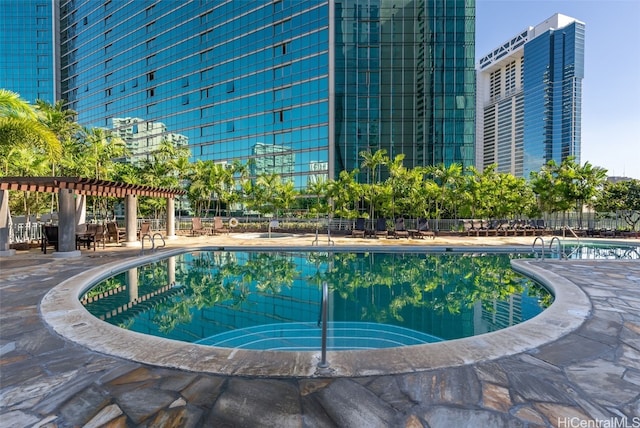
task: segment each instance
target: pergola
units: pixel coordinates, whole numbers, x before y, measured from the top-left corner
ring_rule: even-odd
[[[74,177],[0,177],[0,255],[9,254],[9,230],[8,191],[21,191],[58,193],[58,234],[59,244],[58,257],[80,255],[76,249],[75,234],[76,226],[84,221],[86,209],[86,195],[125,198],[125,227],[126,233],[124,246],[139,246],[141,242],[137,240],[137,196],[163,197],[167,199],[166,237],[170,238],[175,236],[175,227],[174,200],[175,196],[186,194],[183,189],[165,189],[148,186]]]

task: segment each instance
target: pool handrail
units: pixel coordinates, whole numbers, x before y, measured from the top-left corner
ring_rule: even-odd
[[[317,364],[318,368],[323,369],[327,369],[329,366],[326,356],[327,352],[327,317],[328,311],[327,307],[328,297],[328,285],[325,280],[322,284],[322,328],[321,351],[321,361]]]
[[[534,255],[537,255],[535,248],[537,241],[540,240],[541,244],[541,253],[540,260],[543,260],[544,258],[544,247],[545,249],[544,238],[543,240],[542,236],[537,236],[534,240],[532,246],[532,253],[533,251]]]

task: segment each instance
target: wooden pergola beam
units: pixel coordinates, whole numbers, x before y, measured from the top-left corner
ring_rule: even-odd
[[[60,189],[70,189],[78,194],[96,196],[108,196],[121,198],[130,195],[157,197],[163,197],[167,198],[185,194],[186,190],[178,189],[156,188],[151,186],[114,182],[104,180],[90,179],[75,177],[0,177],[0,190],[7,190],[51,193],[56,192]]]

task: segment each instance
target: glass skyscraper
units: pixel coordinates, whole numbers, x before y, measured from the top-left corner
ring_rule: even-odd
[[[584,76],[584,50],[585,24],[573,18],[557,14],[545,21],[520,33],[481,59],[478,68],[477,164],[481,169],[495,162],[500,172],[508,172],[527,178],[550,160],[559,164],[571,155],[580,163],[582,80]]]
[[[61,98],[78,113],[79,124],[112,129],[141,141],[127,143],[138,151],[152,149],[159,139],[141,131],[145,127],[163,130],[189,145],[193,159],[209,159],[219,163],[250,162],[253,175],[276,172],[300,188],[322,177],[335,177],[339,171],[357,169],[362,161],[359,152],[385,149],[391,157],[404,153],[406,167],[457,162],[465,166],[474,165],[475,115],[475,2],[471,0],[282,0],[242,1],[60,0]]]
[[[53,0],[1,0],[0,5],[0,88],[7,89],[20,94],[21,98],[33,104],[38,99],[53,103],[59,98],[56,92],[56,79],[57,73],[55,43],[55,34],[57,30],[57,15]]]

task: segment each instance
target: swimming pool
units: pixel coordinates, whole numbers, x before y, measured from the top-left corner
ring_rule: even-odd
[[[499,330],[532,318],[552,302],[552,296],[544,288],[510,269],[510,260],[518,255],[438,254],[410,253],[268,251],[198,251],[180,254],[132,268],[103,280],[81,296],[81,301],[93,315],[119,327],[145,334],[192,343],[237,349],[295,351],[318,350],[322,321],[320,317],[322,300],[321,285],[325,281],[329,286],[328,349],[333,351],[401,347],[462,338]]]
[[[544,257],[552,259],[568,259],[591,260],[633,260],[640,259],[640,246],[625,242],[581,240],[563,240],[557,239],[547,240],[546,246],[544,241],[539,237],[532,247],[535,252],[537,257],[540,257],[542,248],[544,245]]]

